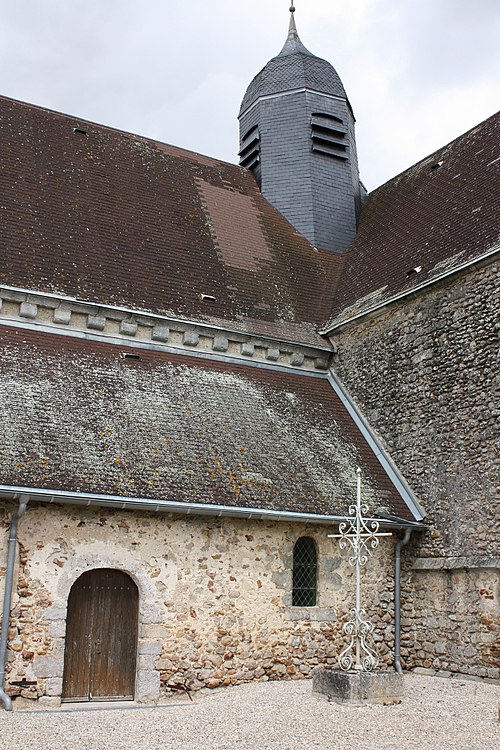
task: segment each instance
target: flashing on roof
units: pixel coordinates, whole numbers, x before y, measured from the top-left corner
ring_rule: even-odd
[[[413,276],[421,272],[422,270],[422,266],[416,266],[416,267],[409,269],[406,273],[406,277],[408,278]]]

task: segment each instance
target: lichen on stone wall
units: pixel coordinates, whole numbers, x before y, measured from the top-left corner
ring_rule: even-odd
[[[67,602],[73,584],[83,572],[97,568],[115,568],[127,572],[137,584],[139,593],[137,700],[157,700],[171,692],[238,684],[252,680],[298,679],[309,676],[317,664],[334,664],[345,640],[340,632],[355,598],[351,567],[339,553],[336,541],[327,537],[332,527],[285,523],[175,516],[52,505],[33,504],[22,519],[19,531],[20,553],[10,635],[7,684],[10,694],[34,698],[41,696],[60,697],[62,689]],[[365,579],[367,610],[377,627],[376,644],[384,664],[390,663],[393,642],[392,541],[385,541]],[[303,534],[314,537],[319,551],[318,606],[307,610],[291,607],[292,553],[295,540]]]
[[[429,532],[417,536],[411,549],[403,552],[406,558],[461,558],[463,567],[452,575],[444,571],[424,572],[409,571],[403,613],[403,655],[409,665],[435,667],[492,677],[500,676],[499,650],[491,631],[499,617],[498,570],[478,571],[477,576],[485,584],[476,588],[466,567],[477,568],[481,559],[499,557],[500,505],[497,498],[498,460],[498,406],[493,399],[498,376],[497,351],[498,267],[493,264],[446,280],[400,305],[394,305],[369,320],[360,320],[333,339],[338,348],[334,369],[352,395],[423,505]],[[481,587],[491,591],[490,612],[484,614]]]

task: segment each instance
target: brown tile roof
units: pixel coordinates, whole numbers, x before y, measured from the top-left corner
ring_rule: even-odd
[[[325,319],[327,313],[326,282],[334,260],[329,254],[315,250],[262,196],[252,175],[242,168],[167,145],[29,105],[0,97],[0,244],[2,248],[0,283],[94,301],[214,323],[230,320],[233,328],[309,343],[319,343],[315,324]],[[216,302],[202,302],[200,294],[214,295]],[[77,125],[87,133],[72,132]]]
[[[331,325],[347,320],[357,314],[436,277],[445,271],[477,258],[500,245],[500,115],[496,114],[465,134],[385,184],[370,195],[363,209],[359,231],[344,261],[344,268],[332,299]],[[413,275],[410,269],[422,269]]]
[[[365,495],[371,509],[409,519],[413,518],[327,380],[282,372],[92,342],[73,337],[0,327],[0,421],[2,425],[0,484],[122,496],[344,515],[355,494],[355,466],[362,466]],[[123,353],[140,354],[140,360],[124,359]]]

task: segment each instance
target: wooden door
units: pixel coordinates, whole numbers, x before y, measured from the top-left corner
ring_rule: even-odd
[[[73,585],[68,600],[63,686],[63,700],[79,701],[100,700],[132,700],[134,696],[136,663],[138,618],[138,589],[132,579],[124,572],[110,569],[96,569],[82,574]]]

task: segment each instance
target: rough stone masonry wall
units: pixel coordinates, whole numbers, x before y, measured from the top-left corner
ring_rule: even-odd
[[[30,506],[19,527],[19,556],[9,641],[7,686],[10,694],[57,704],[62,690],[67,599],[73,582],[86,570],[102,567],[116,568],[129,573],[139,587],[140,603],[136,699],[154,702],[170,691],[231,685],[252,680],[296,679],[309,676],[316,664],[334,663],[343,643],[339,633],[354,596],[352,572],[336,541],[326,536],[334,530],[327,526],[176,516],[62,506]],[[378,646],[385,663],[390,662],[393,643],[393,609],[392,540],[385,540],[369,568],[365,586],[369,615],[378,623]],[[318,607],[302,609],[291,606],[292,550],[298,536],[311,535],[317,543],[319,558]],[[4,531],[9,523],[7,510],[4,517]]]
[[[420,499],[431,531],[418,537],[411,550],[404,552],[406,560],[417,559],[403,577],[406,586],[403,627],[403,654],[407,666],[424,666],[499,678],[500,657],[499,573],[498,568],[500,518],[496,486],[498,478],[498,403],[495,399],[495,379],[497,375],[497,355],[498,268],[493,265],[452,278],[397,306],[387,307],[384,313],[350,327],[333,339],[339,348],[334,367]]]

